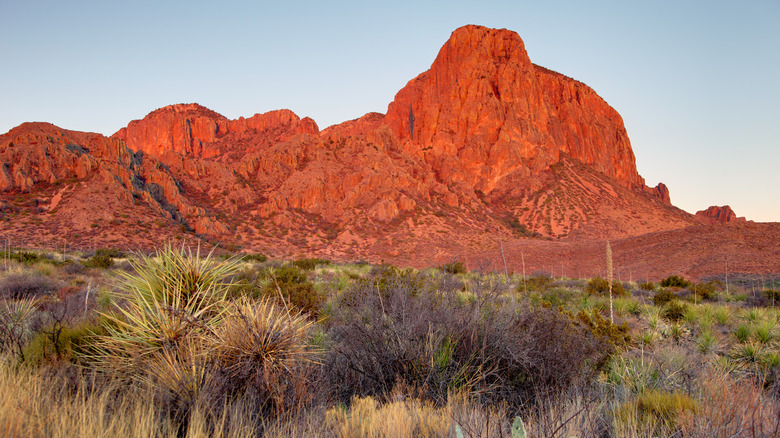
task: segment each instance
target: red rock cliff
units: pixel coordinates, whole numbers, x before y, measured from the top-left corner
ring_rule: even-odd
[[[561,154],[567,154],[628,186],[644,187],[644,180],[636,171],[635,158],[620,115],[586,85],[531,63],[520,37],[513,31],[490,29],[478,26],[466,26],[456,30],[440,51],[431,68],[408,83],[389,106],[385,121],[405,145],[407,151],[421,155],[433,166],[441,180],[466,182],[485,192],[494,189],[501,178],[515,172],[527,173],[543,170],[560,161]]]
[[[250,131],[261,134],[265,133],[273,137],[273,141],[282,141],[298,133],[318,134],[319,130],[315,122],[309,118],[301,119],[290,110],[279,110],[255,115],[249,118],[229,119],[209,109],[197,104],[178,104],[161,108],[152,112],[142,119],[133,121],[112,136],[125,141],[131,149],[144,152],[156,157],[162,157],[168,150],[182,155],[201,158],[213,157],[222,153],[212,143],[230,134],[239,136]]]

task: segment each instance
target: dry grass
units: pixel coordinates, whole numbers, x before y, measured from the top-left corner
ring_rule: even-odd
[[[501,277],[471,273],[453,277],[442,273],[372,269],[367,265],[318,268],[314,281],[330,296],[327,317],[317,321],[292,311],[288,303],[227,296],[233,266],[167,247],[158,257],[136,259],[136,273],[124,275],[115,297],[115,313],[106,327],[112,332],[103,339],[103,357],[61,355],[37,365],[4,341],[0,367],[0,436],[149,436],[156,437],[321,436],[330,437],[437,436],[509,437],[513,417],[522,416],[530,437],[780,436],[780,404],[777,385],[780,380],[780,312],[743,302],[692,304],[676,323],[665,320],[661,309],[632,296],[613,300],[615,317],[628,322],[636,341],[606,357],[587,330],[563,311],[583,307],[609,315],[609,297],[589,297],[583,290],[585,283],[569,284],[550,279],[543,292],[517,293],[519,276],[508,290]],[[49,307],[73,301],[84,312],[62,322],[62,337],[85,321],[97,321],[95,308],[84,294],[85,278],[63,275],[65,268],[52,265],[49,273],[30,268],[0,274],[0,283],[13,286],[0,306],[0,327],[22,335],[17,343],[31,349],[41,334],[52,332]],[[78,293],[45,293],[48,307],[27,305],[20,298],[37,295],[14,285],[39,285],[35,276],[49,278]],[[90,270],[91,291],[106,287],[103,271]],[[94,336],[78,337],[93,352]],[[98,373],[122,369],[130,374]]]
[[[780,400],[767,395],[758,384],[748,379],[736,380],[727,373],[720,371],[710,371],[703,376],[700,384],[699,405],[697,411],[681,416],[683,437],[780,437]]]

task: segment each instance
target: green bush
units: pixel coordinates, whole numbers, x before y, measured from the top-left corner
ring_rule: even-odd
[[[702,283],[692,284],[689,288],[690,292],[700,299],[709,300],[715,298],[716,294],[716,288],[714,282],[708,282],[706,283]]]
[[[667,303],[663,310],[663,316],[667,319],[671,321],[678,321],[684,318],[685,314],[687,310],[687,305],[683,304],[676,300],[672,300]]]
[[[588,283],[585,290],[587,294],[605,294],[609,293],[609,281],[598,276],[591,279]],[[628,295],[622,283],[617,281],[612,281],[612,294],[615,296],[624,296]]]
[[[780,290],[765,290],[764,289],[763,294],[766,298],[770,300],[775,300],[776,304],[780,304]]]
[[[547,275],[541,274],[537,274],[529,277],[523,282],[518,285],[518,291],[525,291],[523,290],[543,292],[548,290],[553,284],[553,279]]]
[[[301,258],[303,259],[298,259],[291,262],[292,265],[304,270],[313,270],[319,265],[327,265],[331,262],[328,260],[317,258]]]
[[[89,268],[95,268],[106,269],[112,267],[114,264],[114,260],[110,255],[103,253],[96,253],[96,254],[84,262],[83,261],[83,265]]]
[[[269,258],[267,256],[261,253],[250,253],[242,256],[242,260],[249,262],[253,262],[262,263],[266,262]]]
[[[303,270],[295,265],[284,265],[278,268],[268,270],[267,273],[269,280],[263,289],[262,295],[277,300],[283,300],[288,303],[311,315],[316,316],[320,314],[321,307],[324,302],[324,296],[315,289],[313,284]]]
[[[41,257],[37,253],[22,251],[18,252],[12,252],[8,255],[11,260],[15,260],[21,263],[29,264],[33,264],[41,260]]]
[[[685,288],[689,286],[690,282],[682,277],[676,275],[672,275],[661,281],[661,287],[674,287]]]
[[[90,355],[94,353],[92,347],[97,336],[108,334],[104,326],[110,323],[106,321],[97,322],[89,321],[83,321],[73,326],[67,325],[60,328],[47,328],[36,334],[24,348],[24,358],[26,362],[35,366],[39,366],[46,362],[60,361],[62,360],[85,365]]]
[[[463,263],[459,261],[455,261],[438,267],[439,270],[452,274],[465,274],[467,271]]]
[[[644,281],[646,282],[642,282],[639,284],[639,288],[645,290],[650,291],[654,291],[656,287],[654,283],[651,281]]]
[[[631,340],[629,332],[629,328],[626,322],[619,325],[613,323],[608,319],[601,316],[597,309],[593,309],[591,315],[582,310],[576,315],[576,320],[590,328],[595,336],[602,339],[618,349],[624,349],[630,344]]]
[[[678,298],[675,293],[667,289],[660,289],[653,297],[653,301],[654,305],[658,306],[662,306],[667,303]]]
[[[113,258],[121,258],[125,256],[124,252],[118,249],[114,248],[100,248],[96,250],[95,255],[98,255]]]

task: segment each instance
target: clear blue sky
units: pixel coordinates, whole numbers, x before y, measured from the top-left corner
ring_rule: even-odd
[[[532,61],[588,84],[622,115],[637,158],[638,170],[651,186],[661,181],[669,186],[674,204],[692,213],[712,205],[730,204],[737,214],[758,221],[780,221],[780,0],[712,1],[566,1],[546,2],[504,1],[458,2],[385,1],[268,2],[77,1],[0,0],[0,133],[26,121],[47,121],[67,129],[98,132],[108,135],[157,108],[174,103],[197,102],[233,119],[284,107],[314,119],[323,128],[373,111],[384,112],[395,93],[417,74],[428,69],[438,51],[454,29],[467,23],[514,30],[522,37]]]

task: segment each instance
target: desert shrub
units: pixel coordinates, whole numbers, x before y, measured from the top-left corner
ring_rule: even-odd
[[[605,318],[595,309],[589,314],[582,310],[575,316],[578,321],[590,329],[595,336],[610,344],[616,349],[623,349],[627,348],[631,341],[628,324],[625,322],[619,325],[612,323],[609,319]]]
[[[598,276],[591,279],[588,283],[585,290],[587,294],[605,294],[609,293],[609,281]],[[625,296],[628,294],[621,282],[613,281],[612,284],[612,292],[614,296]]]
[[[661,287],[672,287],[685,288],[689,286],[690,282],[682,277],[675,275],[673,275],[666,278],[661,281]]]
[[[261,253],[250,253],[242,255],[242,260],[250,262],[263,263],[267,261],[268,257],[265,255]]]
[[[97,336],[106,334],[105,326],[107,323],[101,321],[83,320],[73,325],[65,325],[59,326],[54,323],[46,327],[35,335],[24,348],[24,361],[37,367],[45,362],[59,361],[63,360],[86,365],[90,355],[94,354],[93,343]]]
[[[431,281],[422,273],[414,270],[410,268],[406,269],[400,269],[390,265],[384,264],[382,265],[373,267],[366,278],[358,280],[355,287],[347,289],[344,294],[342,302],[348,306],[355,299],[360,299],[366,295],[379,293],[386,296],[388,289],[401,290],[411,296],[418,295],[424,291],[428,291],[436,289],[436,283]]]
[[[553,280],[550,276],[543,274],[535,274],[525,279],[525,281],[518,286],[518,291],[522,291],[526,290],[543,292],[549,289],[553,284]]]
[[[567,305],[567,304],[572,302],[575,298],[579,298],[579,294],[564,288],[554,288],[544,292],[541,296],[541,304],[550,308],[556,308]]]
[[[466,390],[478,394],[486,403],[502,401],[516,407],[533,402],[537,397],[588,381],[594,374],[596,367],[611,350],[609,345],[594,336],[590,329],[555,310],[543,308],[537,310],[512,302],[500,304],[483,291],[472,291],[477,298],[463,302],[454,294],[445,295],[425,289],[418,294],[410,294],[407,287],[387,286],[383,293],[364,291],[350,295],[352,301],[349,306],[336,306],[333,316],[328,322],[328,333],[334,343],[325,360],[325,368],[340,400],[346,403],[354,396],[371,396],[386,397],[396,385],[403,383],[417,390],[424,399],[444,404],[450,391]]]
[[[683,304],[676,300],[672,300],[667,302],[662,312],[663,316],[667,319],[671,321],[677,322],[684,318],[685,314],[687,310],[687,306]]]
[[[772,301],[777,304],[780,304],[780,290],[765,290],[764,289],[763,294],[767,299]]]
[[[63,264],[61,269],[67,274],[73,275],[83,273],[85,270],[85,266],[81,263],[76,263],[69,260]]]
[[[650,291],[654,291],[656,287],[654,283],[651,281],[640,282],[639,287],[640,289]]]
[[[15,260],[21,263],[29,264],[33,264],[41,261],[41,257],[36,253],[24,251],[20,251],[18,252],[12,252],[8,253],[8,257],[12,260]]]
[[[442,274],[438,279],[438,283],[435,287],[443,293],[453,293],[461,291],[465,289],[466,284],[463,279],[459,277],[455,274]]]
[[[459,261],[453,261],[453,262],[442,265],[437,268],[444,272],[452,274],[465,274],[467,271],[463,263]]]
[[[230,282],[231,284],[227,295],[228,299],[234,300],[242,297],[259,298],[262,294],[262,289],[264,285],[264,280],[267,280],[267,272],[249,267],[241,269],[233,275]]]
[[[331,262],[328,260],[317,258],[301,258],[291,262],[292,265],[297,267],[303,270],[314,270],[319,265],[327,265]]]
[[[700,299],[711,300],[715,298],[716,294],[716,286],[714,282],[708,282],[706,283],[699,283],[693,284],[689,287],[689,291]]]
[[[83,262],[83,266],[90,268],[108,269],[114,265],[114,260],[110,255],[103,253],[97,253],[91,257],[87,260]]]
[[[114,248],[100,248],[95,251],[95,255],[112,258],[121,258],[125,256],[124,252],[118,249]]]
[[[221,399],[219,405],[231,396],[244,395],[258,401],[264,414],[276,416],[292,412],[305,406],[317,391],[312,388],[313,367],[321,353],[311,342],[311,333],[316,323],[299,313],[290,313],[282,306],[270,300],[256,301],[244,298],[231,307],[224,322],[216,328],[214,337],[208,338],[208,358],[214,361],[215,376],[209,389],[210,395]]]
[[[12,274],[7,277],[0,280],[0,298],[19,300],[17,299],[36,298],[48,295],[59,289],[59,285],[56,281],[44,276],[27,273]]]
[[[303,270],[297,266],[293,265],[282,265],[284,266],[268,270],[267,275],[269,279],[262,291],[263,296],[276,300],[282,300],[311,315],[318,316],[325,298],[320,292],[315,289],[314,285]]]
[[[655,293],[653,297],[653,301],[654,305],[658,306],[662,306],[669,302],[678,299],[675,293],[667,289],[662,289]]]

